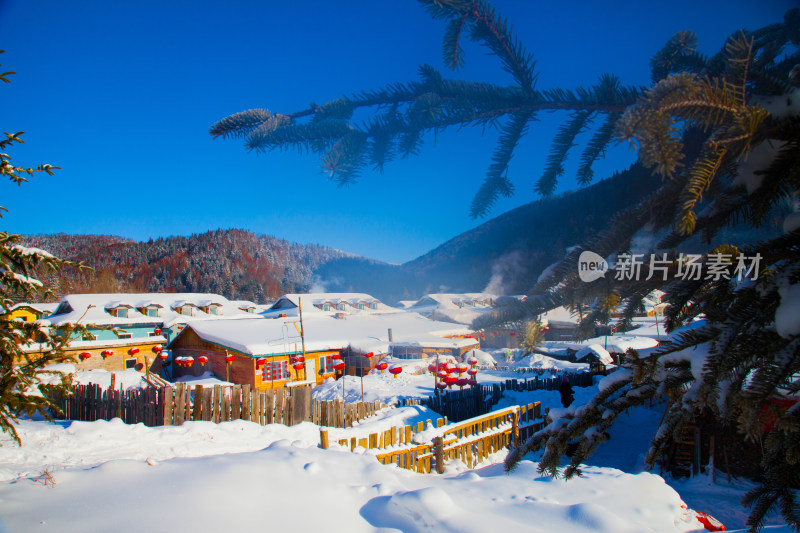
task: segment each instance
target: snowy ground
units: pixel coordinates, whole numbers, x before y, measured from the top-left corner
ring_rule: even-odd
[[[508,475],[497,462],[472,471],[453,463],[444,475],[420,474],[379,464],[371,454],[319,448],[319,428],[307,422],[293,427],[278,425],[262,426],[242,421],[224,423],[192,422],[179,427],[150,428],[113,421],[50,423],[25,420],[18,427],[22,448],[0,435],[0,532],[63,531],[214,531],[259,525],[275,531],[420,531],[663,532],[703,531],[702,526],[681,505],[712,514],[733,530],[743,527],[746,513],[737,503],[750,484],[736,481],[729,485],[722,475],[713,483],[704,475],[688,481],[675,481],[644,471],[643,458],[648,441],[663,412],[664,405],[633,410],[612,428],[612,439],[593,456],[583,478],[567,481],[539,477],[534,456]],[[390,403],[394,398],[429,395],[434,382],[432,376],[403,374],[395,378],[386,372],[364,378],[365,398]],[[355,436],[439,416],[422,406],[383,410],[349,430],[331,430],[331,438]],[[508,392],[496,408],[539,401],[546,407],[560,407],[559,394],[553,391]],[[483,382],[526,377],[512,372],[481,371],[477,377]],[[340,383],[328,383],[314,390],[316,398],[341,397]],[[361,400],[360,378],[348,378],[345,390],[348,401]],[[586,402],[598,388],[576,389],[576,403]],[[565,369],[560,364],[542,360],[556,371]],[[769,533],[789,531],[786,527],[768,528]],[[501,452],[493,460],[503,461]]]

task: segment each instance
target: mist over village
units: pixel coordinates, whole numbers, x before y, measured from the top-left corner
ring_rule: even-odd
[[[304,532],[464,532],[517,531],[583,533],[737,531],[778,533],[800,530],[800,402],[800,10],[791,0],[653,4],[642,3],[542,5],[506,0],[424,0],[390,3],[134,3],[0,1],[0,72],[4,133],[0,138],[0,173],[7,178],[0,222],[0,531],[212,531],[259,528]]]

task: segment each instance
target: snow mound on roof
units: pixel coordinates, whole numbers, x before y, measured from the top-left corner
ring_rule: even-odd
[[[599,360],[604,364],[613,364],[614,360],[608,351],[598,344],[591,344],[580,349],[575,355],[576,361],[580,361],[592,354],[596,355]]]
[[[588,370],[589,366],[584,363],[574,363],[567,361],[557,359],[538,353],[533,353],[524,357],[512,365],[514,368],[527,368],[562,371],[561,370],[575,371]]]

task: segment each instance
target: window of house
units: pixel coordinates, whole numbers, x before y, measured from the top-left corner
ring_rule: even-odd
[[[362,310],[365,308],[364,303],[358,303],[356,306],[357,309]]]
[[[264,365],[263,376],[263,381],[285,380],[290,378],[288,363],[285,359],[284,361],[274,361]]]
[[[330,311],[331,309],[331,305],[329,304],[323,304],[322,306],[322,310],[325,311]]]
[[[219,307],[217,306],[210,306],[208,309],[208,314],[214,315],[218,315],[219,313],[218,311]]]
[[[157,317],[158,315],[158,309],[156,308],[148,308],[147,311],[147,316],[153,317]]]
[[[116,333],[117,337],[121,339],[127,339],[132,338],[132,333],[128,332],[123,332],[121,331]]]
[[[345,303],[339,303],[336,305],[336,309],[340,311],[344,311],[345,309]]]
[[[183,315],[191,316],[192,314],[192,308],[189,306],[185,306],[180,308],[180,314]]]
[[[332,360],[327,356],[323,356],[319,358],[319,370],[320,374],[331,373],[335,372],[332,366]]]
[[[128,369],[135,369],[137,363],[137,359],[135,358],[127,358],[129,359],[125,359],[125,368]]]
[[[378,306],[377,302],[373,302],[369,304],[369,308],[375,310],[377,310]]]
[[[118,317],[127,318],[128,316],[128,309],[126,308],[120,308],[116,309],[116,316]]]

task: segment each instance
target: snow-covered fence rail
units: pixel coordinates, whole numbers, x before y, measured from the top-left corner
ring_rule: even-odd
[[[541,404],[537,402],[522,406],[514,406],[466,420],[449,426],[446,419],[438,419],[435,428],[432,421],[420,422],[415,426],[393,427],[381,432],[362,437],[339,438],[337,442],[340,446],[349,447],[351,451],[358,447],[376,451],[376,458],[383,464],[395,464],[399,467],[419,472],[430,473],[432,469],[440,473],[444,471],[444,464],[449,461],[460,460],[472,469],[491,454],[511,445],[517,445],[543,427]],[[328,448],[328,430],[321,429],[321,447]]]

